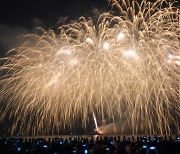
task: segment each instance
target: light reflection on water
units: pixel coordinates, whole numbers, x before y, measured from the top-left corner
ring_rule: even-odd
[[[136,138],[139,136],[143,136],[141,137],[145,136],[149,137],[149,136],[153,137],[155,136],[159,137],[157,136],[162,136],[162,137],[166,135],[164,134],[165,135],[153,134],[127,134],[129,135],[125,134],[126,135],[118,134],[102,134],[100,135],[44,135],[28,136],[16,136],[6,137],[9,138],[18,138],[16,137],[21,138],[19,137],[24,138],[44,138],[48,139],[49,137],[51,138],[55,138],[55,137],[59,138],[63,138],[64,139],[72,137],[70,138],[74,139],[76,137],[82,138],[86,138],[91,139],[93,137],[95,140],[97,137],[101,138],[99,137],[104,137],[106,136],[111,137],[115,137],[120,136],[121,138],[122,139],[125,135],[126,139],[133,137],[132,136]],[[173,138],[180,135],[175,134],[166,134],[167,138],[168,136],[172,136]]]

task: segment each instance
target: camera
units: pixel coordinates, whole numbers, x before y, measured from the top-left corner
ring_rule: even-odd
[[[155,150],[155,147],[153,146],[149,148],[151,149],[149,150]]]
[[[21,151],[21,148],[19,147],[16,149],[19,151]]]
[[[42,147],[46,148],[49,146],[45,145]]]
[[[86,148],[84,151],[84,154],[87,154],[88,152],[88,150]]]
[[[145,145],[144,144],[143,149],[146,149],[148,147]]]

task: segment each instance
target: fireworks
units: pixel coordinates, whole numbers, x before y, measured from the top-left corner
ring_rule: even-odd
[[[118,122],[120,127],[117,128],[121,134],[127,129],[133,133],[143,132],[146,133],[169,133],[173,130],[178,133],[179,132],[180,106],[180,25],[180,10],[164,0],[158,1],[151,3],[144,0],[139,4],[136,0],[130,1],[126,0],[111,0],[112,7],[117,11],[118,10],[119,15],[113,15],[109,13],[105,13],[100,16],[96,24],[93,23],[92,19],[87,20],[81,16],[78,23],[66,25],[60,27],[60,33],[56,35],[53,31],[44,31],[40,34],[31,34],[24,37],[25,43],[20,47],[12,50],[8,52],[6,57],[0,60],[4,63],[0,67],[1,75],[0,86],[2,87],[0,92],[1,104],[1,121],[3,121],[8,114],[13,121],[10,130],[13,134],[17,129],[21,132],[31,132],[36,135],[39,132],[47,132],[73,126],[76,120],[81,119],[84,127],[86,127],[90,114],[95,111],[99,119],[107,119],[114,122]]]

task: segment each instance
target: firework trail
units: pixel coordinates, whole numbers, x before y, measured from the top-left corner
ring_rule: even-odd
[[[73,127],[76,120],[81,119],[84,127],[86,127],[88,121],[89,113],[95,112],[99,119],[107,119],[114,122],[118,121],[120,126],[119,132],[124,133],[128,126],[129,132],[136,133],[140,132],[149,133],[171,133],[173,129],[177,133],[179,133],[180,105],[180,18],[180,11],[173,3],[163,0],[158,0],[153,3],[144,0],[140,3],[136,0],[111,0],[112,8],[116,14],[105,13],[101,15],[94,25],[92,19],[87,20],[82,16],[77,23],[65,25],[59,28],[60,33],[56,34],[52,31],[42,31],[37,34],[30,34],[24,37],[25,43],[20,47],[12,50],[7,53],[6,57],[1,59],[0,71],[1,75],[0,85],[1,89],[0,94],[1,102],[0,104],[1,116],[0,120],[5,122],[7,115],[13,122],[9,130],[13,133],[17,130],[20,132],[37,134],[41,132],[59,131],[64,128]]]
[[[96,129],[94,129],[98,132],[99,132],[98,128],[97,121],[94,111],[93,112],[93,117]]]

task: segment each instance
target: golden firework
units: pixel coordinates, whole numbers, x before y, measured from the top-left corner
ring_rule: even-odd
[[[82,16],[77,23],[60,26],[60,34],[55,34],[52,30],[44,31],[40,34],[30,34],[24,37],[25,43],[20,47],[12,50],[8,52],[6,57],[1,59],[3,64],[0,68],[1,75],[0,86],[2,87],[0,92],[1,104],[1,122],[8,115],[14,120],[10,129],[13,134],[17,129],[21,132],[31,132],[34,134],[41,132],[47,132],[73,126],[75,121],[80,117],[85,128],[89,115],[95,110],[99,119],[109,119],[119,123],[120,127],[118,132],[123,133],[128,128],[133,133],[143,132],[146,133],[169,133],[173,130],[179,134],[180,104],[180,12],[178,8],[174,7],[174,3],[163,0],[158,0],[154,3],[144,0],[140,3],[136,0],[109,0],[113,8],[120,15],[115,15],[112,13],[103,13],[94,25],[92,19],[87,20]]]

